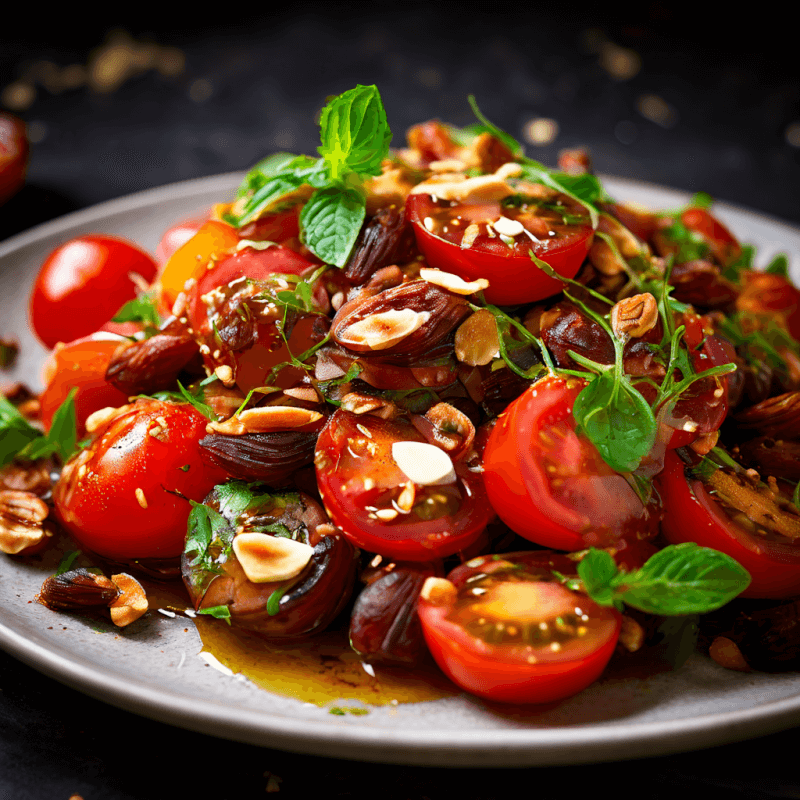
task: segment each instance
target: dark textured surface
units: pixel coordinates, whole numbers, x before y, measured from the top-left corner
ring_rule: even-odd
[[[241,169],[275,148],[312,153],[318,140],[314,117],[326,97],[361,82],[379,84],[398,145],[407,125],[435,116],[462,125],[472,120],[465,96],[474,93],[486,115],[520,138],[532,119],[556,120],[559,134],[546,146],[527,145],[528,155],[552,164],[560,147],[589,145],[598,171],[710,194],[796,223],[800,222],[800,85],[789,26],[750,11],[746,17],[700,28],[692,14],[670,6],[649,6],[628,17],[616,8],[610,17],[562,4],[545,14],[525,4],[503,9],[497,3],[354,3],[295,4],[291,11],[212,25],[200,18],[168,21],[143,13],[81,22],[49,17],[16,32],[0,31],[0,91],[26,76],[37,96],[21,113],[35,138],[27,187],[0,211],[0,239],[68,211],[172,181]],[[290,755],[189,733],[122,712],[67,689],[5,655],[0,655],[0,799],[91,798],[262,797],[271,771],[282,778],[281,796],[371,797],[378,793],[388,799],[505,798],[519,785],[525,793],[594,795],[603,784],[659,799],[681,793],[730,798],[800,797],[793,757],[795,731],[703,752],[620,764],[529,770],[483,771],[385,767]],[[64,66],[88,63],[113,27],[126,31],[140,51],[146,41],[184,53],[184,69],[168,75],[150,67],[105,93],[82,86],[57,91]]]

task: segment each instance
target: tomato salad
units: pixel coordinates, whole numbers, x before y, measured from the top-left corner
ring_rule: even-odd
[[[649,212],[609,198],[583,153],[565,153],[557,170],[526,158],[519,144],[483,117],[468,130],[428,121],[409,130],[406,147],[390,151],[391,134],[376,87],[360,86],[331,100],[322,112],[320,157],[276,153],[249,171],[235,199],[166,231],[155,260],[130,243],[104,236],[83,237],[60,246],[44,263],[30,301],[32,329],[53,351],[38,400],[18,388],[1,399],[4,446],[0,496],[3,550],[20,558],[40,551],[58,527],[115,575],[65,567],[43,585],[39,600],[53,609],[108,606],[117,625],[130,624],[148,608],[135,574],[182,576],[193,610],[278,642],[310,636],[331,624],[349,625],[349,640],[364,662],[413,668],[432,657],[450,679],[474,696],[505,703],[542,703],[569,697],[596,681],[610,661],[663,640],[667,617],[680,617],[720,663],[736,669],[797,667],[800,639],[784,621],[800,603],[800,297],[782,256],[757,273],[752,248],[740,244],[699,195],[685,208]]]

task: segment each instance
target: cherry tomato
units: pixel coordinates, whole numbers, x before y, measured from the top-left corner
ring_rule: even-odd
[[[169,228],[163,235],[156,250],[156,260],[159,265],[164,265],[176,251],[192,238],[207,221],[207,216],[202,216],[187,219]]]
[[[752,271],[742,272],[744,287],[736,302],[737,310],[759,315],[765,315],[789,332],[795,340],[800,341],[800,290],[782,275]]]
[[[666,457],[664,470],[656,480],[664,502],[665,514],[662,524],[662,533],[668,541],[675,544],[690,541],[724,552],[739,562],[751,574],[752,582],[741,596],[757,598],[782,598],[800,594],[800,546],[777,534],[763,531],[759,534],[757,525],[748,521],[740,512],[728,511],[699,479],[686,477],[683,463],[676,453],[670,452]]]
[[[44,367],[43,376],[46,387],[40,397],[41,415],[45,428],[49,429],[54,414],[73,388],[77,389],[74,399],[78,434],[81,438],[85,433],[85,421],[95,411],[109,406],[118,407],[128,402],[127,395],[110,384],[105,379],[105,374],[112,356],[124,340],[118,334],[98,333],[56,347]]]
[[[441,485],[416,485],[401,469],[393,457],[393,444],[401,442],[425,442],[424,438],[411,423],[400,419],[389,421],[370,415],[356,415],[341,409],[333,414],[318,438],[315,462],[319,489],[330,518],[356,546],[393,559],[408,561],[428,561],[453,554],[474,542],[494,515],[486,496],[481,475],[467,458],[454,462],[455,480]]]
[[[183,291],[187,281],[200,279],[212,258],[226,255],[235,248],[239,240],[236,230],[226,223],[216,220],[209,220],[200,227],[196,234],[175,251],[164,266],[159,277],[158,285],[161,304],[167,310],[171,309],[179,293]]]
[[[490,283],[484,294],[488,302],[504,305],[535,301],[557,293],[563,288],[562,282],[548,276],[531,260],[530,251],[564,277],[571,278],[577,273],[591,246],[594,232],[586,209],[568,197],[553,192],[543,197],[513,195],[514,203],[503,201],[459,203],[435,199],[427,194],[411,194],[406,201],[406,214],[412,222],[418,246],[431,266],[454,273],[467,280],[486,278]],[[501,218],[509,221],[498,231],[489,224]],[[502,234],[502,230],[515,231],[519,223],[525,229],[513,235]],[[475,230],[478,234],[467,243]]]
[[[121,306],[136,296],[136,285],[131,279],[130,274],[139,274],[147,283],[154,279],[157,269],[155,261],[146,253],[130,242],[103,235],[87,235],[72,240],[56,248],[45,261],[36,279],[30,301],[30,319],[34,332],[45,345],[53,348],[58,341],[68,342],[96,331],[111,319]]]
[[[29,155],[29,147],[24,122],[11,115],[0,112],[0,204],[4,203],[23,186]]]
[[[729,263],[741,254],[741,247],[737,240],[724,225],[704,208],[691,207],[683,211],[680,219],[687,228],[703,237],[708,244],[712,253],[719,262],[724,265]]]
[[[80,545],[106,558],[122,561],[177,558],[182,552],[188,516],[191,510],[190,500],[201,501],[215,485],[223,482],[227,476],[223,471],[202,461],[198,443],[205,435],[208,420],[188,405],[177,405],[155,400],[143,400],[110,421],[88,447],[67,463],[54,491],[53,496],[58,517]]]
[[[585,384],[581,380],[546,377],[530,387],[508,407],[490,433],[483,459],[485,487],[491,502],[504,522],[519,534],[543,546],[572,551],[593,547],[612,547],[622,551],[655,534],[659,514],[652,508],[644,505],[626,479],[605,463],[596,449],[586,438],[576,433],[572,409],[575,400]]]
[[[557,581],[551,570],[573,575],[574,564],[559,554],[538,552],[480,556],[455,569],[448,577],[456,591],[431,593],[419,599],[418,612],[429,649],[442,670],[460,687],[477,696],[501,703],[544,703],[560,700],[580,692],[597,679],[605,668],[615,648],[621,625],[621,617],[616,610],[599,606],[589,598],[568,590]]]

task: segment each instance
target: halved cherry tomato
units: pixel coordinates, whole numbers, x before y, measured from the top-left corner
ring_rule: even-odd
[[[483,292],[487,301],[502,305],[525,303],[545,298],[562,290],[563,283],[545,274],[531,259],[530,252],[548,264],[560,275],[571,279],[577,273],[591,246],[593,230],[586,208],[564,195],[554,193],[545,197],[512,196],[515,202],[495,201],[460,203],[435,199],[427,194],[410,194],[406,203],[406,213],[412,223],[418,246],[430,265],[469,280],[486,278],[490,287]],[[502,235],[489,225],[505,217],[512,232],[518,222],[525,230],[512,236]],[[468,230],[473,224],[479,231],[474,239]]]
[[[564,556],[544,551],[478,557],[453,570],[448,577],[457,592],[419,598],[418,612],[429,649],[442,670],[460,687],[477,696],[502,703],[544,703],[560,700],[580,692],[597,679],[605,668],[615,648],[621,625],[621,616],[612,608],[603,608],[587,597],[568,590],[557,581],[551,570],[574,575],[574,564]]]
[[[727,264],[741,254],[741,247],[737,240],[721,222],[704,208],[690,207],[683,211],[680,219],[687,228],[703,237],[706,241],[716,259],[723,265]]]
[[[183,291],[186,283],[191,279],[197,280],[204,274],[212,257],[220,257],[226,255],[235,248],[239,240],[236,230],[226,223],[216,220],[209,220],[200,227],[196,234],[175,251],[164,266],[158,281],[161,305],[166,309],[171,309],[179,293]]]
[[[28,162],[29,146],[24,123],[19,119],[9,114],[0,113],[0,204],[4,203],[22,187]]]
[[[315,462],[319,488],[325,506],[332,520],[356,546],[394,559],[408,561],[428,561],[453,554],[474,542],[494,515],[485,493],[481,474],[470,461],[460,460],[454,463],[455,481],[439,485],[416,485],[399,467],[392,454],[392,445],[399,442],[425,442],[424,438],[411,423],[400,419],[389,421],[370,415],[356,415],[341,409],[333,414],[318,438]]]
[[[40,397],[41,415],[45,428],[49,429],[54,414],[73,388],[77,389],[74,399],[78,436],[84,436],[86,419],[95,411],[109,406],[118,407],[128,402],[127,395],[110,384],[105,379],[105,374],[112,356],[125,340],[119,335],[108,333],[96,333],[56,347],[42,371],[46,388]]]
[[[733,518],[699,479],[686,477],[683,463],[676,453],[671,452],[666,455],[664,471],[655,479],[664,502],[665,513],[662,525],[662,533],[668,541],[675,544],[690,541],[725,553],[738,561],[751,574],[752,582],[741,596],[755,598],[783,598],[800,594],[800,546],[777,534],[759,535],[751,524],[752,531],[747,529],[744,514],[737,514],[739,521]]]
[[[29,311],[32,327],[39,339],[50,348],[58,342],[68,342],[93,333],[110,320],[122,305],[136,296],[136,285],[131,278],[132,273],[138,275],[148,283],[154,279],[158,268],[152,257],[128,241],[103,235],[88,235],[76,238],[58,247],[48,256],[37,277],[31,296]]]
[[[191,510],[190,500],[201,501],[215,485],[223,482],[227,476],[221,469],[202,462],[198,443],[205,435],[208,420],[189,405],[180,405],[145,399],[111,420],[88,447],[67,463],[53,494],[58,517],[80,545],[106,558],[119,561],[177,558],[182,552],[188,516]]]
[[[625,477],[608,466],[588,439],[576,433],[572,409],[575,400],[585,384],[577,379],[554,377],[545,378],[530,387],[501,414],[489,437],[483,459],[485,487],[490,500],[503,521],[519,534],[543,546],[572,551],[593,547],[612,547],[624,553],[630,547],[632,557],[639,543],[655,535],[660,515],[653,507],[645,506]]]

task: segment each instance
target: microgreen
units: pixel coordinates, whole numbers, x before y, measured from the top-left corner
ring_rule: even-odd
[[[216,606],[198,609],[196,614],[207,615],[217,619],[224,619],[231,626],[231,615],[229,606],[225,605]]]
[[[292,587],[288,584],[280,587],[271,593],[267,601],[266,608],[267,612],[270,616],[274,616],[278,614],[280,609],[280,602],[283,595]]]
[[[721,607],[745,590],[750,583],[750,575],[739,563],[726,554],[690,542],[666,547],[648,559],[641,568],[629,572],[618,568],[609,552],[592,548],[579,563],[577,569],[580,580],[567,579],[566,584],[572,588],[582,587],[593,600],[602,606],[613,606],[620,610],[626,605],[649,613],[667,616],[676,616],[710,612]]]
[[[158,400],[175,403],[188,403],[200,413],[210,420],[216,421],[218,418],[212,407],[205,402],[205,396],[204,387],[210,383],[218,379],[216,375],[212,375],[192,387],[186,388],[177,380],[178,391],[161,391],[153,393],[151,397]]]
[[[675,258],[676,264],[704,258],[709,252],[709,246],[704,238],[696,232],[689,229],[681,220],[677,219],[662,231],[670,241],[678,247]]]
[[[56,411],[52,419],[50,430],[45,434],[30,424],[7,398],[0,396],[0,468],[15,460],[31,461],[55,455],[64,463],[71,457],[77,446],[76,422],[74,400],[77,388],[73,387],[68,396]]]
[[[81,551],[77,550],[69,551],[64,554],[53,576],[59,576],[71,570],[76,559],[81,555]]]

